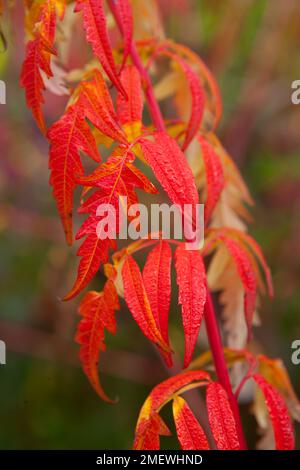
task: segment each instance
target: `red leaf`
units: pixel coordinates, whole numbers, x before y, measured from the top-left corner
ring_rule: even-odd
[[[264,395],[272,424],[273,428],[276,446],[276,450],[294,450],[295,446],[295,441],[293,427],[287,406],[281,394],[269,383],[261,376],[256,373],[252,376],[262,391]]]
[[[141,81],[139,73],[135,67],[131,65],[127,65],[123,70],[120,77],[121,81],[123,87],[126,92],[127,97],[120,93],[118,93],[117,98],[117,111],[119,119],[122,125],[125,125],[129,123],[141,122],[142,118],[143,104],[143,98],[142,94]]]
[[[108,77],[115,86],[124,94],[124,91],[118,77],[116,66],[114,60],[111,46],[107,31],[107,27],[105,14],[103,0],[76,0],[76,6],[75,11],[78,12],[83,11],[83,20],[87,41],[91,44],[94,54],[99,60]]]
[[[169,347],[164,340],[156,324],[146,291],[142,276],[138,266],[132,256],[128,256],[125,260],[122,270],[122,276],[124,288],[124,294],[125,300],[132,315],[146,337],[159,346],[166,352],[170,351]]]
[[[272,298],[274,294],[273,290],[273,286],[271,273],[266,261],[263,253],[260,247],[256,241],[246,233],[242,232],[244,233],[239,234],[246,242],[249,246],[255,255],[259,262],[264,272],[269,296]]]
[[[234,259],[240,278],[244,288],[245,293],[244,298],[244,305],[245,317],[247,325],[248,331],[248,341],[251,339],[252,331],[253,316],[255,311],[256,306],[257,290],[257,283],[254,269],[251,261],[248,256],[247,252],[241,244],[236,241],[225,236],[221,236],[221,238]]]
[[[141,421],[134,442],[133,449],[138,450],[160,450],[160,435],[168,436],[171,435],[170,431],[158,413],[153,413],[148,420]]]
[[[116,114],[113,105],[106,83],[101,74],[97,69],[92,72],[92,80],[82,82],[79,86],[78,92],[79,96],[79,101],[85,115],[92,123],[96,127],[104,134],[113,140],[122,143],[127,144],[127,140],[125,134],[120,125]]]
[[[201,254],[195,250],[186,250],[184,245],[180,245],[176,250],[175,256],[176,262],[177,283],[179,287],[179,302],[182,306],[182,315],[185,339],[185,346],[184,367],[188,366],[192,358],[193,352],[196,344],[203,315],[206,298],[206,278],[205,269]]]
[[[142,406],[139,416],[135,434],[134,449],[142,449],[155,450],[159,449],[159,435],[169,435],[169,432],[162,420],[159,421],[159,426],[156,425],[159,410],[170,400],[173,398],[174,394],[178,393],[182,390],[192,388],[197,384],[198,386],[203,385],[210,381],[208,373],[201,371],[187,371],[170,378],[157,385],[152,391]]]
[[[217,126],[222,114],[222,104],[220,92],[218,86],[214,77],[210,71],[200,57],[194,52],[187,47],[183,45],[168,41],[168,47],[171,51],[175,51],[175,54],[179,56],[184,58],[186,62],[198,69],[198,73],[204,88],[206,92],[206,101],[205,106],[208,112],[212,114],[213,121],[212,123],[211,130],[213,131]]]
[[[158,192],[154,186],[142,172],[138,168],[133,165],[133,157],[123,148],[117,148],[104,164],[100,166],[90,175],[86,177],[82,177],[78,179],[79,183],[85,186],[100,187],[106,187],[110,184],[114,188],[114,192],[118,192],[118,184],[122,184],[122,188],[126,187],[127,191],[130,188],[138,188],[144,191],[155,195]],[[126,195],[126,192],[120,191],[121,195]]]
[[[190,204],[194,207],[198,202],[198,194],[193,175],[184,155],[174,139],[162,131],[154,133],[154,142],[145,139],[141,139],[140,143],[145,157],[152,169],[156,177],[168,195],[171,201],[183,208],[184,204]]]
[[[107,329],[110,333],[114,334],[116,330],[115,311],[119,309],[119,303],[117,294],[113,282],[109,280],[105,285],[104,289],[101,293],[94,291],[89,291],[82,300],[79,307],[79,314],[83,316],[79,323],[75,339],[81,345],[79,355],[84,371],[95,390],[103,400],[111,402],[100,384],[98,370],[99,352],[105,350],[104,335],[104,329]]]
[[[224,187],[224,180],[223,169],[219,158],[214,149],[210,144],[204,137],[200,136],[199,135],[198,140],[200,144],[205,168],[206,178],[206,193],[207,193],[205,205],[205,221],[208,221],[218,201],[222,191]]]
[[[183,450],[209,450],[209,445],[205,434],[201,426],[194,415],[190,408],[186,402],[182,397],[176,396],[173,401],[173,413],[177,434],[178,439]]]
[[[191,115],[188,124],[185,138],[182,149],[185,150],[193,139],[197,133],[200,127],[203,115],[205,102],[205,94],[198,75],[190,66],[185,60],[178,56],[173,55],[174,60],[176,60],[180,65],[189,84],[191,95],[192,100],[192,104]]]
[[[79,264],[77,277],[73,287],[69,293],[65,296],[63,300],[67,301],[78,295],[96,274],[102,264],[108,263],[108,252],[110,248],[114,248],[115,246],[114,242],[108,239],[103,240],[99,239],[96,230],[97,221],[95,221],[93,225],[90,226],[89,233],[86,232],[81,235],[88,234],[78,251],[76,255],[82,258]]]
[[[157,246],[149,254],[143,270],[143,279],[145,287],[156,324],[160,331],[163,339],[169,346],[168,327],[168,321],[171,292],[171,265],[172,251],[167,241],[160,240]],[[168,366],[172,367],[172,358],[170,354],[164,354],[165,359]]]
[[[184,58],[170,50],[170,43],[166,43],[165,45],[159,46],[158,50],[153,55],[162,54],[168,57],[179,65],[189,85],[191,97],[191,114],[187,126],[185,138],[182,149],[183,151],[186,149],[197,133],[200,127],[203,115],[205,102],[205,95],[203,87],[202,87],[199,75]],[[172,43],[171,47],[175,45]]]
[[[129,0],[117,0],[116,7],[119,11],[119,16],[122,22],[121,28],[124,40],[124,53],[122,67],[123,68],[127,58],[130,53],[133,33],[133,20],[132,9],[131,4]]]
[[[239,450],[240,448],[235,422],[226,391],[223,388],[219,383],[214,382],[209,384],[207,388],[206,399],[207,408],[209,421],[212,433],[214,437],[217,446],[219,450]]]
[[[83,169],[80,158],[80,152],[81,150],[96,161],[100,161],[100,157],[96,143],[88,125],[82,117],[82,109],[75,105],[70,107],[60,120],[51,127],[48,132],[48,136],[50,140],[50,148],[49,167],[51,170],[50,182],[53,187],[53,192],[66,235],[67,243],[72,244],[72,223],[73,195],[77,184],[75,179],[79,175],[83,175]]]
[[[55,2],[52,0],[47,0],[41,8],[40,16],[36,28],[35,35],[35,39],[28,42],[26,52],[26,57],[23,64],[20,79],[20,85],[25,88],[27,105],[32,111],[35,120],[41,131],[45,134],[46,128],[44,118],[42,113],[41,106],[44,103],[43,94],[45,87],[41,72],[42,71],[46,74],[48,78],[52,77],[51,67],[50,66],[51,54],[56,55],[53,45],[55,35],[56,15]]]
[[[152,391],[149,396],[151,399],[151,410],[157,411],[162,407],[164,403],[171,399],[175,393],[184,388],[196,382],[205,382],[210,381],[210,377],[208,373],[204,371],[200,370],[189,370],[191,371],[186,371],[172,377],[171,377],[157,385]]]
[[[119,198],[126,196],[128,209],[133,204],[138,202],[134,189],[139,188],[151,192],[156,192],[155,188],[143,174],[133,166],[131,157],[128,153],[126,148],[117,148],[112,156],[89,176],[85,177],[79,177],[77,182],[88,187],[95,187],[100,188],[90,196],[82,205],[79,209],[80,214],[87,212],[91,214],[83,224],[76,235],[76,239],[87,237],[80,248],[77,254],[82,257],[79,266],[77,279],[70,293],[64,298],[67,300],[75,296],[84,288],[97,272],[101,264],[108,262],[108,250],[116,245],[116,235],[119,233],[120,227],[118,223],[119,217]],[[97,210],[100,204],[109,204],[114,206],[116,218],[116,226],[113,234],[105,233],[103,238],[97,234],[97,228],[103,217],[97,215]]]

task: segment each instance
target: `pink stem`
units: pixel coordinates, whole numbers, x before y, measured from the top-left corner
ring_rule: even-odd
[[[132,40],[130,50],[130,54],[133,62],[139,72],[143,82],[145,95],[149,108],[152,119],[158,131],[165,131],[165,126],[164,121],[158,104],[155,98],[151,80],[146,70],[143,65],[138,53],[135,45]],[[119,11],[117,7],[117,0],[108,0],[109,5],[116,22],[121,33],[123,32],[122,20],[121,20]]]
[[[209,341],[211,346],[217,376],[219,381],[227,392],[235,418],[241,449],[247,448],[240,417],[239,410],[236,398],[232,390],[228,372],[223,352],[219,329],[217,323],[211,296],[209,290],[207,290],[207,300],[205,308],[205,319]],[[146,69],[144,68],[135,45],[132,40],[130,51],[131,58],[134,64],[139,71],[144,83],[144,89],[145,95],[153,122],[159,131],[165,131],[165,126],[164,121],[158,104],[155,98],[151,80]],[[108,0],[109,6],[121,33],[123,33],[122,21],[117,6],[117,0]]]
[[[244,450],[247,448],[246,442],[243,431],[239,410],[237,400],[232,390],[226,362],[224,357],[219,328],[217,322],[210,291],[207,288],[207,300],[205,306],[205,310],[204,314],[207,332],[215,366],[216,373],[218,380],[227,393],[235,419],[237,431],[241,449]]]

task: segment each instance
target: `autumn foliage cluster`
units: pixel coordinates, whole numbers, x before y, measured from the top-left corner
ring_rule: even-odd
[[[105,348],[105,331],[116,333],[116,311],[120,309],[119,298],[124,298],[130,312],[143,334],[147,337],[172,373],[152,390],[140,411],[134,442],[134,449],[160,449],[160,437],[172,434],[159,412],[171,401],[178,440],[182,449],[246,449],[246,444],[238,407],[238,397],[247,381],[251,382],[254,403],[252,409],[264,439],[273,441],[276,449],[294,449],[293,419],[300,419],[299,405],[282,362],[252,353],[246,346],[251,342],[253,325],[259,322],[258,308],[261,294],[273,295],[271,276],[260,247],[246,231],[252,200],[239,171],[215,134],[222,110],[218,86],[202,60],[188,48],[165,37],[155,0],[129,0],[24,0],[26,39],[27,43],[20,81],[25,92],[27,105],[41,131],[49,141],[50,184],[68,244],[73,244],[74,192],[81,186],[80,205],[76,210],[83,222],[76,234],[79,262],[76,279],[64,300],[70,300],[85,290],[79,307],[80,319],[75,340],[80,346],[79,356],[84,371],[93,388],[102,399],[110,401],[99,380],[99,356]],[[137,240],[120,249],[116,239],[99,239],[96,230],[99,219],[96,212],[100,203],[112,203],[118,212],[120,198],[127,197],[128,207],[136,203],[143,193],[148,193],[147,200],[159,192],[164,193],[172,203],[179,205],[205,203],[205,242],[203,248],[189,252],[184,241],[147,238]],[[60,93],[56,75],[62,69],[61,54],[67,42],[72,48],[72,35],[67,34],[69,23],[78,21],[92,57],[81,69],[63,71],[64,89],[69,96],[65,111],[50,127],[46,124],[42,110],[44,90]],[[177,374],[172,367],[176,351],[169,338],[168,327],[171,293],[177,287],[171,283],[173,269],[176,277],[185,343],[184,357]],[[182,394],[196,388],[205,390],[206,417],[196,416]],[[205,323],[210,349],[199,357],[193,357],[200,329]],[[100,269],[104,270],[107,279],[103,290],[85,291]],[[135,258],[135,253],[143,250],[147,256],[142,271]],[[214,304],[217,299],[222,314],[218,326]],[[163,118],[166,100],[174,114]],[[205,432],[209,425],[213,441]]]

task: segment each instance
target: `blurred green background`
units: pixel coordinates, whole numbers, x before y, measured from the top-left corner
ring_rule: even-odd
[[[0,72],[7,85],[7,105],[0,107],[1,116],[0,235],[0,338],[7,343],[7,364],[0,367],[0,449],[48,449],[130,448],[139,410],[150,389],[166,376],[165,369],[124,308],[118,313],[118,336],[108,338],[108,350],[103,357],[101,368],[104,386],[111,396],[118,396],[118,403],[112,406],[102,403],[90,387],[79,366],[73,336],[78,319],[76,314],[77,300],[67,304],[60,302],[58,298],[67,292],[74,278],[75,250],[66,248],[48,184],[47,142],[39,133],[25,105],[24,94],[17,84],[24,52],[23,40],[22,11],[18,7],[11,21],[2,26],[10,39],[7,51],[0,54]],[[218,134],[239,167],[249,187],[255,202],[251,232],[262,246],[274,276],[275,301],[264,300],[261,309],[262,327],[255,332],[266,355],[283,358],[296,390],[300,393],[300,366],[294,366],[290,361],[292,340],[300,338],[299,308],[300,304],[300,216],[300,106],[291,105],[291,82],[300,78],[300,3],[295,0],[160,0],[160,4],[167,35],[189,46],[200,54],[216,76],[221,89],[224,111]],[[182,340],[178,313],[171,313],[171,335]],[[50,120],[62,106],[62,101],[54,97],[46,110]],[[254,438],[252,418],[244,419],[252,446]],[[175,442],[163,440],[163,446],[171,447]]]

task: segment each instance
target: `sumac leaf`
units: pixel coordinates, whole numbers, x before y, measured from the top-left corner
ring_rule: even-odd
[[[159,410],[178,393],[189,388],[205,385],[210,382],[210,375],[204,371],[187,371],[170,378],[159,384],[154,388],[142,406],[139,416],[136,428],[134,444],[134,449],[145,450],[157,450],[159,447],[159,435],[169,435],[169,432],[162,420],[160,419],[157,426],[157,418]]]
[[[241,244],[236,241],[225,236],[221,238],[232,256],[235,262],[237,270],[239,274],[244,290],[244,307],[245,317],[247,325],[248,331],[248,340],[250,340],[252,335],[252,329],[253,317],[255,310],[256,306],[257,290],[257,283],[254,268],[248,255],[247,257],[247,252]]]
[[[156,324],[147,294],[141,273],[139,268],[132,256],[128,256],[125,260],[122,269],[122,276],[124,288],[124,294],[125,300],[132,315],[146,337],[168,353],[171,350],[164,340]]]
[[[111,157],[109,157],[106,163],[99,166],[90,176],[78,178],[77,182],[88,188],[98,188],[79,208],[79,213],[89,213],[90,215],[82,225],[77,234],[76,239],[86,237],[77,254],[82,257],[79,265],[77,278],[71,291],[64,300],[67,300],[78,294],[96,274],[100,266],[108,261],[108,256],[109,248],[116,248],[116,236],[119,232],[123,217],[119,210],[120,204],[120,199],[127,196],[127,208],[129,209],[132,204],[137,204],[138,200],[135,191],[136,187],[149,192],[156,192],[156,190],[150,182],[132,163],[132,158],[128,157],[127,148],[117,148]],[[108,226],[110,233],[106,233],[106,227],[100,224],[103,218],[102,216],[97,214],[97,210],[101,204],[113,206],[115,210],[115,216],[111,222],[111,226],[115,221],[115,227]],[[101,226],[105,233],[99,233]]]
[[[117,111],[118,117],[122,125],[132,124],[131,125],[137,124],[141,124],[142,119],[143,103],[143,99],[141,83],[141,79],[138,70],[132,65],[127,65],[123,70],[120,77],[121,82],[123,87],[126,92],[126,98],[120,91],[117,96]]]
[[[265,275],[265,277],[268,293],[270,298],[271,297],[272,298],[274,294],[273,287],[272,277],[271,274],[270,269],[268,266],[262,250],[256,241],[250,236],[246,233],[239,234],[245,241],[248,245],[258,260]]]
[[[186,149],[197,133],[200,127],[203,115],[205,102],[205,94],[198,75],[193,69],[185,60],[178,56],[172,55],[179,64],[184,74],[189,85],[191,96],[191,104],[192,102],[191,115],[187,127],[185,139],[183,145],[183,151]]]
[[[46,127],[41,107],[44,101],[43,97],[43,93],[45,86],[41,71],[49,78],[53,76],[50,63],[51,59],[51,55],[57,55],[53,45],[55,36],[56,18],[55,0],[47,0],[41,8],[38,20],[34,38],[28,42],[26,50],[26,57],[22,67],[20,79],[20,85],[25,88],[27,105],[32,111],[35,120],[41,131],[44,133],[46,132]]]
[[[240,446],[236,428],[235,421],[228,398],[227,394],[223,387],[218,382],[213,382],[208,385],[206,395],[206,401],[209,421],[211,430],[217,446],[218,450],[239,450]]]
[[[119,303],[117,294],[113,282],[109,280],[106,283],[102,292],[90,291],[85,295],[80,304],[79,309],[79,313],[82,317],[78,325],[75,339],[80,346],[79,356],[85,373],[94,389],[101,398],[106,401],[111,402],[111,401],[102,388],[99,378],[98,368],[99,354],[105,350],[104,333],[105,329],[114,334],[116,330],[115,311],[119,309]]]
[[[123,68],[127,58],[130,53],[133,33],[133,17],[131,4],[129,0],[117,0],[116,7],[119,11],[119,16],[122,22],[121,29],[122,29],[122,33],[124,40],[124,50],[122,68]]]
[[[173,413],[176,429],[178,439],[183,450],[209,450],[209,445],[206,436],[201,426],[188,405],[182,397],[176,396],[173,401]]]
[[[147,258],[143,271],[143,280],[154,318],[163,338],[165,342],[169,345],[168,328],[168,322],[171,293],[171,263],[172,253],[168,241],[160,240],[156,247],[152,249]],[[165,354],[163,353],[168,366],[172,366],[172,359],[170,354]]]
[[[126,187],[126,190],[131,189],[138,188],[148,193],[156,194],[157,190],[147,177],[136,167],[134,165],[132,159],[126,157],[124,150],[116,149],[106,162],[101,165],[92,173],[88,176],[79,178],[78,182],[84,186],[91,187],[106,188],[110,186],[115,190],[113,191],[125,195],[127,194],[121,190]]]
[[[122,92],[124,92],[118,76],[116,65],[113,56],[111,45],[108,34],[103,0],[76,0],[76,12],[83,11],[83,20],[87,42],[91,44],[94,54],[99,60],[108,77],[115,86]]]
[[[277,450],[293,450],[295,447],[295,441],[293,427],[290,415],[283,397],[278,391],[259,374],[254,374],[253,378],[263,393],[269,413],[273,428],[276,447]]]
[[[154,56],[162,54],[170,58],[172,62],[178,64],[181,69],[184,76],[187,81],[189,87],[191,98],[191,112],[189,120],[186,127],[185,138],[182,149],[185,150],[193,139],[199,130],[204,112],[205,98],[205,93],[199,77],[199,73],[195,71],[191,64],[190,64],[180,55],[175,53],[170,50],[170,43],[165,43],[167,44],[158,47],[158,51],[154,52]]]
[[[192,358],[193,353],[197,340],[206,301],[206,277],[204,264],[200,252],[196,250],[186,250],[184,243],[176,249],[175,257],[176,261],[175,264],[177,276],[177,282],[179,289],[179,302],[182,306],[182,316],[185,340],[184,368],[188,366]]]
[[[192,172],[183,153],[174,139],[164,132],[156,132],[154,135],[154,142],[146,139],[141,139],[140,143],[145,157],[159,182],[173,203],[179,205],[182,209],[185,204],[190,204],[194,207],[198,202],[198,194]]]
[[[199,135],[198,140],[201,148],[205,171],[206,177],[206,198],[204,211],[205,215],[205,221],[208,221],[219,199],[222,191],[224,187],[224,178],[222,166],[219,158],[211,144],[203,137]]]
[[[100,157],[95,140],[89,126],[83,118],[81,108],[75,105],[67,109],[66,113],[48,130],[48,137],[50,141],[49,166],[51,172],[50,183],[53,188],[53,193],[62,222],[68,243],[72,244],[72,224],[73,194],[77,184],[76,179],[78,176],[83,175],[83,168],[80,157],[80,151],[82,151],[96,161],[100,161]]]
[[[134,443],[133,448],[135,450],[160,450],[160,435],[167,436],[171,435],[170,431],[158,413],[154,412],[149,418],[148,420],[141,421],[138,431],[136,434]]]
[[[121,127],[116,113],[114,109],[113,103],[104,79],[99,71],[96,68],[92,73],[92,79],[89,81],[83,81],[79,86],[77,92],[79,96],[78,100],[84,114],[91,122],[96,127],[105,135],[115,141],[126,144],[127,140],[124,132]]]
[[[80,235],[87,235],[84,241],[77,252],[77,256],[81,257],[76,280],[70,292],[62,299],[66,301],[71,299],[80,293],[97,273],[101,265],[108,262],[108,253],[110,248],[115,248],[114,241],[109,240],[108,238],[104,240],[99,239],[96,230],[96,221],[92,225],[93,219],[91,221],[92,226]]]

